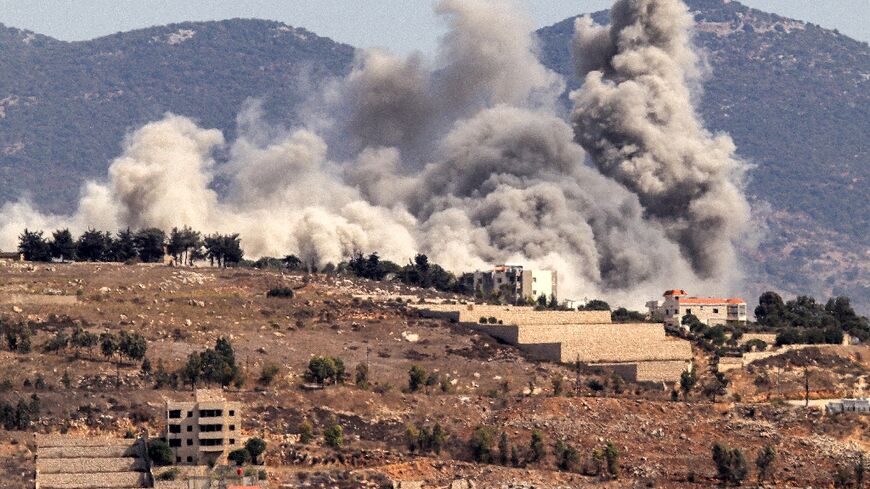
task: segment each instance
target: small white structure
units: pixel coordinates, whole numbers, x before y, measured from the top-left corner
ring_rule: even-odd
[[[834,414],[850,412],[870,413],[870,400],[863,398],[856,399],[843,399],[839,401],[831,402],[827,404],[826,409],[829,414]]]
[[[646,304],[650,312],[651,317],[662,320],[666,326],[679,326],[683,317],[688,314],[696,316],[700,321],[709,326],[724,324],[728,322],[747,322],[747,306],[745,300],[738,298],[707,298],[691,297],[682,289],[667,290],[663,295],[665,299],[661,305],[656,301],[651,301]]]

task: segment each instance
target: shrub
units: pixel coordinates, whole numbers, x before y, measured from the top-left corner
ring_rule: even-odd
[[[723,484],[729,484],[740,485],[747,475],[747,465],[742,451],[738,448],[730,448],[717,442],[712,449],[712,457],[717,470],[717,476]]]
[[[478,462],[485,463],[491,463],[493,459],[492,454],[492,447],[494,440],[494,431],[490,428],[483,426],[476,426],[469,441],[469,446],[473,459]]]
[[[291,288],[287,287],[274,287],[267,292],[266,296],[270,298],[294,298],[294,292]]]
[[[274,364],[269,364],[262,367],[261,374],[259,379],[259,383],[265,386],[270,385],[279,372],[279,367]]]
[[[154,465],[160,466],[171,465],[174,461],[174,455],[167,442],[161,439],[151,439],[148,444],[148,455]]]
[[[542,432],[537,430],[532,431],[530,442],[531,461],[535,462],[543,459],[546,455],[546,449],[544,444],[544,440]]]
[[[329,380],[336,384],[344,381],[345,369],[342,359],[332,357],[318,356],[312,358],[309,362],[308,368],[304,375],[305,380],[309,382],[316,382],[323,385]]]
[[[248,439],[246,443],[244,448],[250,453],[252,460],[255,464],[258,462],[258,458],[261,454],[265,452],[266,448],[266,444],[264,440],[258,437],[253,437]]]
[[[766,445],[758,455],[755,462],[757,469],[757,477],[760,485],[769,475],[773,464],[776,458],[776,451],[772,445]]]
[[[356,366],[355,371],[355,384],[358,388],[366,390],[370,387],[369,380],[369,370],[368,365],[360,363]]]
[[[250,452],[244,448],[239,448],[229,453],[227,457],[229,461],[233,462],[238,466],[242,466],[250,462],[252,459]]]
[[[306,444],[310,443],[313,438],[313,429],[311,424],[307,421],[303,421],[298,427],[299,436],[299,440],[301,444]]]
[[[328,446],[335,448],[338,448],[342,446],[344,441],[343,438],[343,428],[337,421],[333,421],[326,429],[324,432],[324,443]]]
[[[498,321],[497,318],[491,316],[491,317],[488,318],[488,323],[491,324],[497,324]]]
[[[409,371],[409,388],[410,392],[416,392],[420,390],[425,384],[428,374],[426,370],[420,366],[414,365]]]
[[[157,480],[162,481],[172,481],[176,480],[179,474],[179,469],[174,467],[161,473],[156,477]]]

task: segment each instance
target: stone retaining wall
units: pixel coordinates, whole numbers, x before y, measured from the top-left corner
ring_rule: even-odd
[[[123,458],[97,458],[92,456],[84,458],[46,458],[40,457],[37,461],[36,466],[39,471],[44,474],[65,473],[90,473],[140,471],[144,471],[148,469],[144,459],[127,457]]]
[[[611,323],[610,311],[536,311],[533,307],[519,306],[502,306],[467,304],[450,305],[438,304],[411,305],[416,309],[433,313],[438,313],[459,322],[478,323],[481,317],[494,317],[507,325],[554,325]]]
[[[74,295],[58,295],[36,294],[0,294],[0,304],[36,305],[73,305],[78,303],[78,297]]]
[[[38,489],[101,489],[128,488],[147,487],[148,481],[147,474],[138,472],[115,472],[111,473],[98,473],[84,474],[80,473],[38,474]]]

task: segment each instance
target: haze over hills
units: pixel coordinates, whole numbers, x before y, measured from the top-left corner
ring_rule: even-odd
[[[84,178],[102,178],[110,160],[118,154],[123,133],[170,111],[198,119],[203,126],[220,128],[232,139],[236,116],[246,97],[263,97],[270,118],[288,126],[298,121],[299,104],[328,78],[347,74],[354,54],[353,48],[273,21],[233,20],[218,22],[177,24],[123,33],[86,42],[67,43],[16,29],[0,28],[0,166],[3,172],[0,199],[17,199],[27,189],[35,202],[50,210],[68,210]],[[870,309],[870,262],[865,245],[870,204],[865,191],[870,174],[866,134],[870,134],[870,50],[867,45],[815,26],[716,0],[689,1],[698,21],[698,43],[708,51],[712,72],[701,101],[701,113],[712,130],[730,132],[742,156],[757,165],[750,174],[749,193],[756,199],[771,204],[758,206],[770,232],[747,268],[755,288],[746,293],[757,295],[761,288],[772,286],[789,292],[844,293],[853,297],[863,310]],[[544,63],[567,77],[571,88],[576,88],[566,47],[573,31],[573,18],[539,31]],[[606,13],[598,13],[594,19],[606,22]]]

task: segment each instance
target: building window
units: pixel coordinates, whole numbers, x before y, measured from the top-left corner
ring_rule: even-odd
[[[713,308],[713,312],[714,314],[718,314],[719,312],[718,308]]]
[[[181,416],[181,411],[179,410],[170,410],[168,414],[168,417],[171,419],[180,418]]]
[[[169,427],[169,433],[176,434],[181,432],[181,426],[176,424],[170,424]]]
[[[234,445],[235,443],[235,439],[229,439],[229,443],[230,445]]]
[[[192,463],[193,459],[192,460],[192,456],[188,456],[187,455],[186,460],[188,463]]]
[[[181,461],[181,457],[176,457],[176,463],[180,463]]]
[[[188,432],[192,432],[192,425],[188,425],[186,431]]]
[[[221,439],[202,439],[198,442],[200,442],[200,446],[222,446],[223,444],[223,440]]]
[[[199,425],[199,431],[202,432],[218,432],[223,430],[223,425],[221,424],[212,424],[208,425]]]
[[[200,410],[199,415],[201,417],[219,417],[223,415],[223,411],[219,409],[213,409],[209,410]]]
[[[187,417],[190,418],[193,416],[193,412],[192,411],[188,411],[187,413]]]
[[[186,445],[188,446],[192,446],[193,444],[193,440],[189,438],[189,439],[186,440]]]
[[[233,424],[229,425],[229,430],[231,431],[235,431],[235,425],[231,425]]]
[[[235,415],[234,410],[229,410],[229,416],[233,416]]]
[[[686,310],[686,314],[691,314],[692,312],[691,308],[687,308]]]
[[[181,445],[181,440],[179,439],[170,439],[169,442],[169,446],[172,447],[180,447]]]

